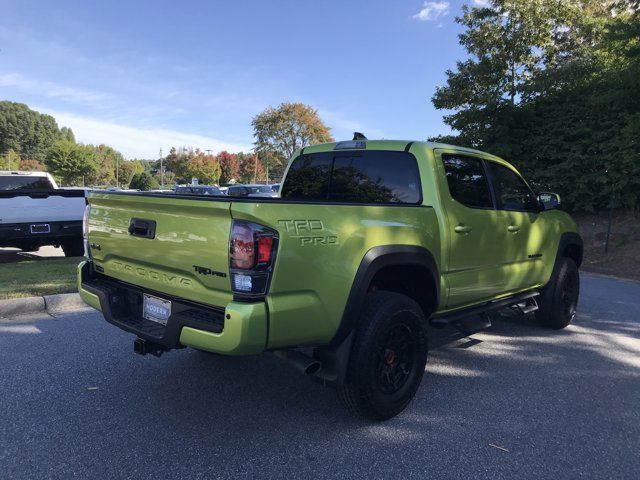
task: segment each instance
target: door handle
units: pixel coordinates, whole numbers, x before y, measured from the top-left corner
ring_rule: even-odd
[[[472,231],[472,227],[463,225],[458,225],[454,227],[454,231],[457,233],[461,234],[465,234],[470,232]]]
[[[510,232],[516,233],[517,232],[520,230],[520,226],[516,225],[511,225],[507,227],[507,230]]]

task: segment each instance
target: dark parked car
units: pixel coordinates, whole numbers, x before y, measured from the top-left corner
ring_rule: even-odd
[[[233,185],[235,186],[230,186],[227,192],[227,196],[244,197],[277,197],[277,192],[273,192],[271,185]]]
[[[215,186],[178,186],[175,190],[175,194],[192,195],[224,195],[219,188]]]

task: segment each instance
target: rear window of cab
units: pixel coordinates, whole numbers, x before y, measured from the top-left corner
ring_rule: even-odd
[[[407,152],[369,150],[349,152],[323,152],[300,155],[292,162],[282,187],[281,198],[296,200],[306,200],[351,203],[414,204],[422,202],[419,173],[416,158]]]

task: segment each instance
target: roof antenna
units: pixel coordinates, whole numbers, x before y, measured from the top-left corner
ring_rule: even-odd
[[[363,134],[359,132],[354,132],[353,137],[353,141],[363,140],[367,140],[367,137]]]

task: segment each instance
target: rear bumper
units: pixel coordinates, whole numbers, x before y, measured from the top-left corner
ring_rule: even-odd
[[[26,245],[37,247],[38,246],[60,244],[70,240],[82,238],[82,221],[64,221],[60,222],[49,222],[6,224],[0,224],[0,246],[6,246],[6,247]]]
[[[265,302],[247,303],[231,302],[224,308],[198,304],[156,292],[149,291],[93,272],[90,263],[85,261],[78,266],[78,287],[81,298],[89,305],[101,311],[108,322],[137,336],[169,348],[179,348],[187,346],[222,354],[233,355],[243,355],[260,353],[265,350],[267,337],[267,311]],[[142,318],[142,293],[159,296],[172,302],[172,313],[165,326]]]

